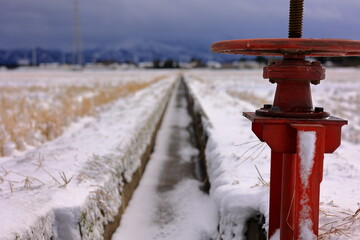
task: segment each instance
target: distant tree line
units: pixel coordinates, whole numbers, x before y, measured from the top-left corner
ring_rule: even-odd
[[[317,57],[316,60],[321,62],[323,64],[331,62],[334,66],[345,67],[353,67],[360,66],[360,57],[356,56],[352,56],[354,57]]]
[[[191,58],[187,63],[177,61],[171,58],[164,59],[166,60],[157,59],[150,61],[149,68],[162,69],[182,68],[187,64],[188,67],[195,68],[199,68],[206,67],[206,60],[198,58]],[[314,59],[321,62],[324,65],[338,67],[360,67],[360,57],[318,57]],[[271,61],[276,60],[280,60],[281,56],[277,58],[260,56],[254,57],[247,57],[243,56],[238,59],[238,62],[256,62],[260,65],[267,65]],[[95,63],[100,64],[107,66],[114,64],[130,64],[135,66],[139,64],[139,63],[132,61],[120,61],[109,58],[104,59],[97,59]],[[51,61],[57,53],[51,53],[46,52],[46,54],[38,50],[39,54],[37,54],[43,58],[38,61],[36,65],[50,63],[53,61]],[[9,62],[1,62],[0,60],[0,65],[9,69],[13,69],[22,65],[15,61]],[[64,59],[62,63],[68,63],[68,59],[70,58],[70,55],[64,55]],[[230,61],[224,62],[219,63],[227,65],[225,64],[231,65],[234,61]],[[35,65],[30,62],[30,66]],[[25,57],[29,58],[29,54]]]
[[[179,64],[176,60],[175,62],[174,60],[169,58],[164,61],[162,61],[158,59],[153,60],[153,68],[159,69],[160,68],[167,68],[165,69],[174,68],[179,68]]]
[[[316,61],[320,61],[323,64],[331,64],[336,67],[356,67],[360,66],[360,57],[356,56],[352,56],[354,57],[316,57],[315,59]],[[268,64],[271,58],[267,57],[259,56],[253,59],[253,61],[255,61],[259,63]],[[247,61],[250,59],[242,58],[241,57],[240,61]],[[280,59],[282,58],[277,58]]]

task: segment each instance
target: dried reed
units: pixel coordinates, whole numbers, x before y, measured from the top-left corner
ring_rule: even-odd
[[[59,136],[63,133],[64,128],[81,117],[94,115],[100,107],[147,87],[152,84],[164,78],[163,76],[146,81],[137,81],[122,83],[104,83],[98,82],[89,86],[66,85],[46,86],[0,86],[0,156],[11,156],[14,150],[22,151],[27,149],[28,146],[38,146]]]

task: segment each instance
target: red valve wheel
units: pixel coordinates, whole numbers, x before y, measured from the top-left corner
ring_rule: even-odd
[[[293,38],[282,38],[276,39],[245,39],[220,41],[212,44],[211,49],[213,53],[239,54],[243,55],[266,56],[274,56],[299,55],[317,57],[321,57],[356,56],[360,56],[360,41],[350,40],[328,39],[315,39]]]

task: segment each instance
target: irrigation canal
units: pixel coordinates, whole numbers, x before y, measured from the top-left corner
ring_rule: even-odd
[[[209,196],[204,190],[203,174],[199,170],[199,152],[196,148],[195,144],[191,118],[187,111],[186,88],[181,81],[173,93],[156,139],[155,147],[140,183],[133,196],[121,220],[120,226],[113,236],[111,240],[138,240],[142,239],[155,240],[209,240],[213,238],[218,224],[217,209]]]

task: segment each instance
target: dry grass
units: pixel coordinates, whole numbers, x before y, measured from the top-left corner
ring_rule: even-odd
[[[360,208],[352,214],[350,211],[345,211],[337,208],[337,206],[330,206],[329,209],[327,205],[327,210],[320,210],[320,216],[325,223],[319,227],[319,235],[318,239],[323,240],[333,239],[337,239],[344,236],[349,239],[353,239],[353,232],[360,227]]]
[[[101,106],[108,104],[117,99],[128,95],[145,88],[154,83],[164,78],[164,76],[145,81],[137,81],[113,84],[108,82],[104,83],[98,82],[83,86],[66,84],[62,85],[34,86],[4,86],[0,87],[0,156],[10,156],[14,150],[24,151],[29,146],[38,146],[59,136],[63,133],[64,127],[84,116],[93,116]]]
[[[264,105],[266,103],[268,103],[268,99],[260,97],[252,93],[245,91],[227,90],[226,92],[231,96],[250,103],[255,106],[260,107]]]
[[[202,83],[205,83],[207,81],[205,79],[199,76],[194,75],[190,75],[191,79],[192,79],[196,81],[198,81]]]
[[[7,170],[2,167],[2,171],[0,171],[0,192],[8,192],[12,194],[16,191],[27,190],[33,190],[33,189],[43,185],[52,186],[56,186],[59,188],[65,188],[71,181],[73,177],[68,178],[63,171],[59,172],[60,178],[56,177],[52,174],[44,166],[45,157],[40,154],[34,163],[32,163],[36,166],[35,172],[39,170],[43,171],[53,183],[47,181],[43,181],[36,177],[27,175],[11,170]]]
[[[258,174],[258,179],[260,183],[259,186],[270,187],[270,182],[265,180],[259,170],[257,166],[255,164],[254,166]]]

